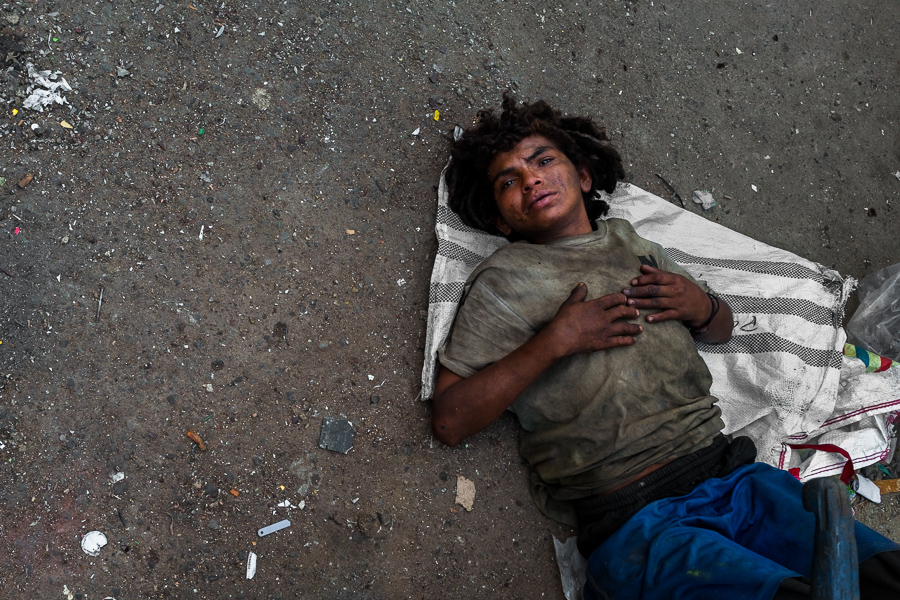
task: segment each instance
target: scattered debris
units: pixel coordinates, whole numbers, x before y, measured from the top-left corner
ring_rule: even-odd
[[[870,501],[880,504],[881,502],[881,492],[880,488],[862,474],[858,473],[852,484],[853,490]]]
[[[202,439],[197,433],[192,430],[188,430],[186,433],[187,437],[197,444],[197,445],[201,451],[206,451],[206,445]]]
[[[440,112],[439,110],[435,110],[434,113],[433,118],[435,121],[439,121],[440,119]]]
[[[107,537],[102,532],[94,530],[89,532],[82,538],[81,545],[82,550],[87,554],[91,556],[98,556],[102,547],[104,547],[108,542]]]
[[[400,288],[408,282],[403,278],[401,278],[397,280],[397,284]]]
[[[263,537],[289,527],[291,524],[290,520],[286,519],[273,524],[262,528],[258,530],[259,537]]]
[[[255,576],[257,568],[257,555],[253,552],[249,552],[248,555],[246,570],[246,579],[250,580]]]
[[[97,313],[96,315],[95,322],[99,322],[100,318],[103,296],[104,288],[101,284],[99,293]]]
[[[24,189],[27,186],[33,181],[34,177],[33,173],[26,173],[20,180],[17,185],[20,189]]]
[[[582,598],[582,591],[586,577],[587,560],[579,552],[577,546],[577,536],[570,536],[565,543],[553,536],[554,547],[564,595],[567,600],[574,600]]]
[[[697,204],[701,204],[703,209],[704,210],[708,210],[718,205],[710,192],[699,190],[695,190],[692,195],[693,201]]]
[[[73,126],[66,121],[62,121],[58,124],[64,128],[69,129],[73,129]]]
[[[239,495],[239,491],[233,488],[230,491],[230,492],[234,497],[238,497]]]
[[[222,25],[217,32],[215,36],[215,38],[217,38],[221,36],[224,33],[225,27],[226,26]],[[248,579],[252,578],[252,576],[248,576]]]
[[[752,184],[751,183],[751,188],[754,192],[758,192],[758,189],[756,185]]]
[[[122,472],[115,472],[117,473],[113,473],[110,477],[112,483],[116,483],[125,479],[125,474]]]
[[[900,170],[899,170],[895,172],[893,174],[899,181],[900,179]]]
[[[265,110],[268,109],[271,103],[271,97],[268,91],[262,88],[258,88],[253,91],[251,98],[251,102],[261,110]]]
[[[682,208],[686,208],[686,204],[680,195],[676,190],[667,180],[657,173],[656,175],[668,188],[674,195],[674,197],[678,200],[682,207]]]
[[[282,342],[287,343],[288,326],[286,323],[279,321],[273,327],[273,331],[272,335],[274,340]]]
[[[46,107],[56,104],[65,104],[67,99],[57,90],[69,91],[73,90],[66,80],[60,77],[61,71],[52,72],[48,70],[37,71],[32,63],[29,62],[25,64],[32,81],[25,92],[30,95],[23,101],[23,107],[41,112]]]
[[[888,479],[886,480],[881,480],[873,482],[878,488],[882,494],[889,493],[895,493],[900,492],[900,479]]]
[[[63,594],[66,596],[67,600],[74,600],[74,593],[68,589],[67,585],[64,585]]]
[[[121,66],[118,66],[117,69],[116,74],[118,78],[122,78],[130,76],[131,74],[127,69]]]
[[[411,135],[416,136],[418,136],[420,132],[420,128],[416,128],[412,133]]]
[[[352,425],[349,421],[326,416],[323,419],[321,432],[319,442],[321,448],[346,454],[352,449],[355,435],[355,431]]]
[[[459,474],[457,481],[457,493],[455,502],[463,506],[468,511],[472,511],[475,495],[475,486],[473,481],[467,479],[463,476]]]

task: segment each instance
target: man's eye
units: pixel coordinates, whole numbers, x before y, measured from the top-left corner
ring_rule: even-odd
[[[540,165],[542,166],[547,164],[553,160],[553,157],[547,157],[540,160]]]
[[[513,182],[513,180],[505,180],[501,185],[501,190],[508,188]]]

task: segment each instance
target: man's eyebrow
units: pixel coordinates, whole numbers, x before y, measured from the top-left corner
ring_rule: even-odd
[[[552,146],[547,145],[545,146],[541,146],[535,149],[535,150],[526,160],[526,162],[530,162],[537,158],[541,154],[549,150],[555,149]],[[495,176],[491,178],[490,182],[492,186],[498,179],[514,170],[513,166],[502,170],[495,175]]]

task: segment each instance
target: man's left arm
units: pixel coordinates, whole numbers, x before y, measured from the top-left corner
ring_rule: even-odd
[[[653,309],[661,311],[645,317],[649,324],[677,319],[694,332],[697,340],[710,344],[724,343],[731,338],[733,323],[732,311],[726,302],[720,298],[709,295],[689,278],[684,276],[647,265],[641,265],[642,274],[631,281],[631,287],[622,291],[628,299],[626,305],[639,309]]]

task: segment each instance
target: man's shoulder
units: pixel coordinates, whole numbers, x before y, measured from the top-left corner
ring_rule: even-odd
[[[472,273],[472,278],[485,271],[491,270],[500,272],[525,268],[530,264],[541,261],[542,256],[546,254],[546,248],[538,244],[532,244],[525,241],[519,241],[507,245],[497,250],[478,265]]]

